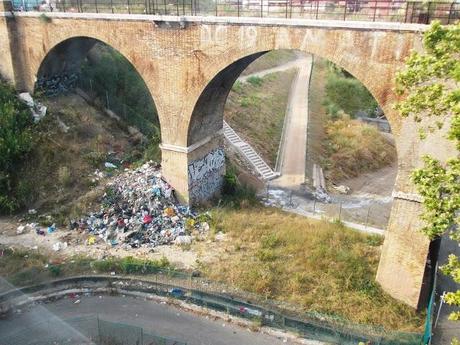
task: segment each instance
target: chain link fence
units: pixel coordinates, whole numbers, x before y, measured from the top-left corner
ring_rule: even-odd
[[[104,267],[105,272],[111,272],[111,276],[94,276],[72,277],[58,281],[48,281],[42,284],[0,294],[0,303],[17,298],[24,294],[31,294],[39,292],[44,289],[55,289],[61,285],[72,285],[82,288],[88,283],[101,285],[111,289],[115,289],[121,293],[138,292],[181,300],[185,302],[227,314],[254,321],[259,325],[265,325],[278,329],[290,331],[308,339],[312,339],[329,343],[344,345],[370,341],[372,344],[393,345],[399,344],[418,345],[422,343],[422,334],[391,331],[379,326],[356,324],[337,316],[327,315],[315,312],[305,312],[298,306],[284,302],[268,300],[262,296],[235,288],[222,283],[195,276],[195,274],[171,269],[162,269],[148,264],[110,265],[97,264],[97,261],[87,261],[83,263],[74,262],[60,265],[60,271],[65,272],[102,272],[100,268]],[[17,285],[21,285],[21,280],[16,277],[24,277],[24,272],[20,272],[8,278]],[[41,272],[34,271],[39,277]],[[111,332],[106,334],[115,334]]]
[[[72,345],[145,345],[186,345],[186,343],[145,332],[143,328],[126,324],[107,321],[102,319],[96,315],[85,316],[63,320],[55,318],[40,322],[29,324],[25,327],[6,337],[0,337],[0,343],[8,345],[63,345],[67,344]]]

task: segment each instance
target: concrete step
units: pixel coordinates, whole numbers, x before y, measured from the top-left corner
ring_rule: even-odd
[[[223,127],[224,131],[224,136],[228,141],[242,152],[247,161],[252,165],[263,180],[270,180],[280,175],[274,172],[266,162],[257,153],[248,143],[244,142],[232,128],[224,121]]]

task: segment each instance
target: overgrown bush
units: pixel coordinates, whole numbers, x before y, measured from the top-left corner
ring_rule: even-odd
[[[159,127],[159,122],[155,105],[147,87],[140,75],[129,61],[122,55],[113,49],[100,43],[96,45],[93,49],[92,59],[88,59],[82,64],[81,85],[86,91],[95,93],[100,100],[102,100],[106,107],[112,110],[128,124],[137,128],[144,134],[148,136],[154,135]]]
[[[20,163],[31,149],[33,145],[33,136],[32,131],[33,121],[29,110],[26,105],[20,102],[16,96],[12,88],[2,81],[0,81],[0,213],[10,213],[16,210],[22,206],[21,196],[17,194],[18,181],[15,174]]]
[[[375,127],[365,124],[358,120],[353,120],[348,115],[334,121],[329,121],[326,125],[326,139],[324,143],[325,155],[327,157],[323,163],[328,172],[328,176],[331,180],[336,182],[344,178],[354,177],[361,173],[375,170],[388,165],[395,161],[396,157],[396,150],[393,144],[380,133]]]
[[[378,105],[374,98],[364,85],[358,80],[353,77],[349,74],[336,67],[330,67],[326,85],[326,94],[324,104],[329,114],[332,118],[336,118],[340,111],[355,117],[358,112],[365,112],[369,116],[373,117],[378,106]]]

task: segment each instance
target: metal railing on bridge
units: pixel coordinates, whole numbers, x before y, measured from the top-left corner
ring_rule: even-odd
[[[436,1],[430,2],[418,1],[378,0],[369,1],[357,0],[201,0],[43,0],[13,0],[13,7],[15,11],[50,11],[88,13],[142,14],[191,16],[268,17],[327,20],[391,22],[429,24],[432,20],[438,20],[443,24],[451,24],[457,22],[460,17],[460,2],[448,2]]]

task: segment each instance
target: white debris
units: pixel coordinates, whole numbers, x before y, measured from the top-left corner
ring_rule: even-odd
[[[104,166],[105,166],[106,168],[115,169],[118,167],[112,163],[109,162],[105,162]]]
[[[178,245],[187,245],[191,244],[193,240],[192,236],[184,235],[179,235],[181,236],[177,236],[174,242]]]
[[[338,186],[333,186],[333,188],[337,191],[342,194],[348,194],[350,191],[350,187],[344,185],[340,185]]]
[[[58,251],[66,249],[68,245],[67,242],[55,242],[57,243],[53,244],[53,247],[52,247],[54,251]]]

